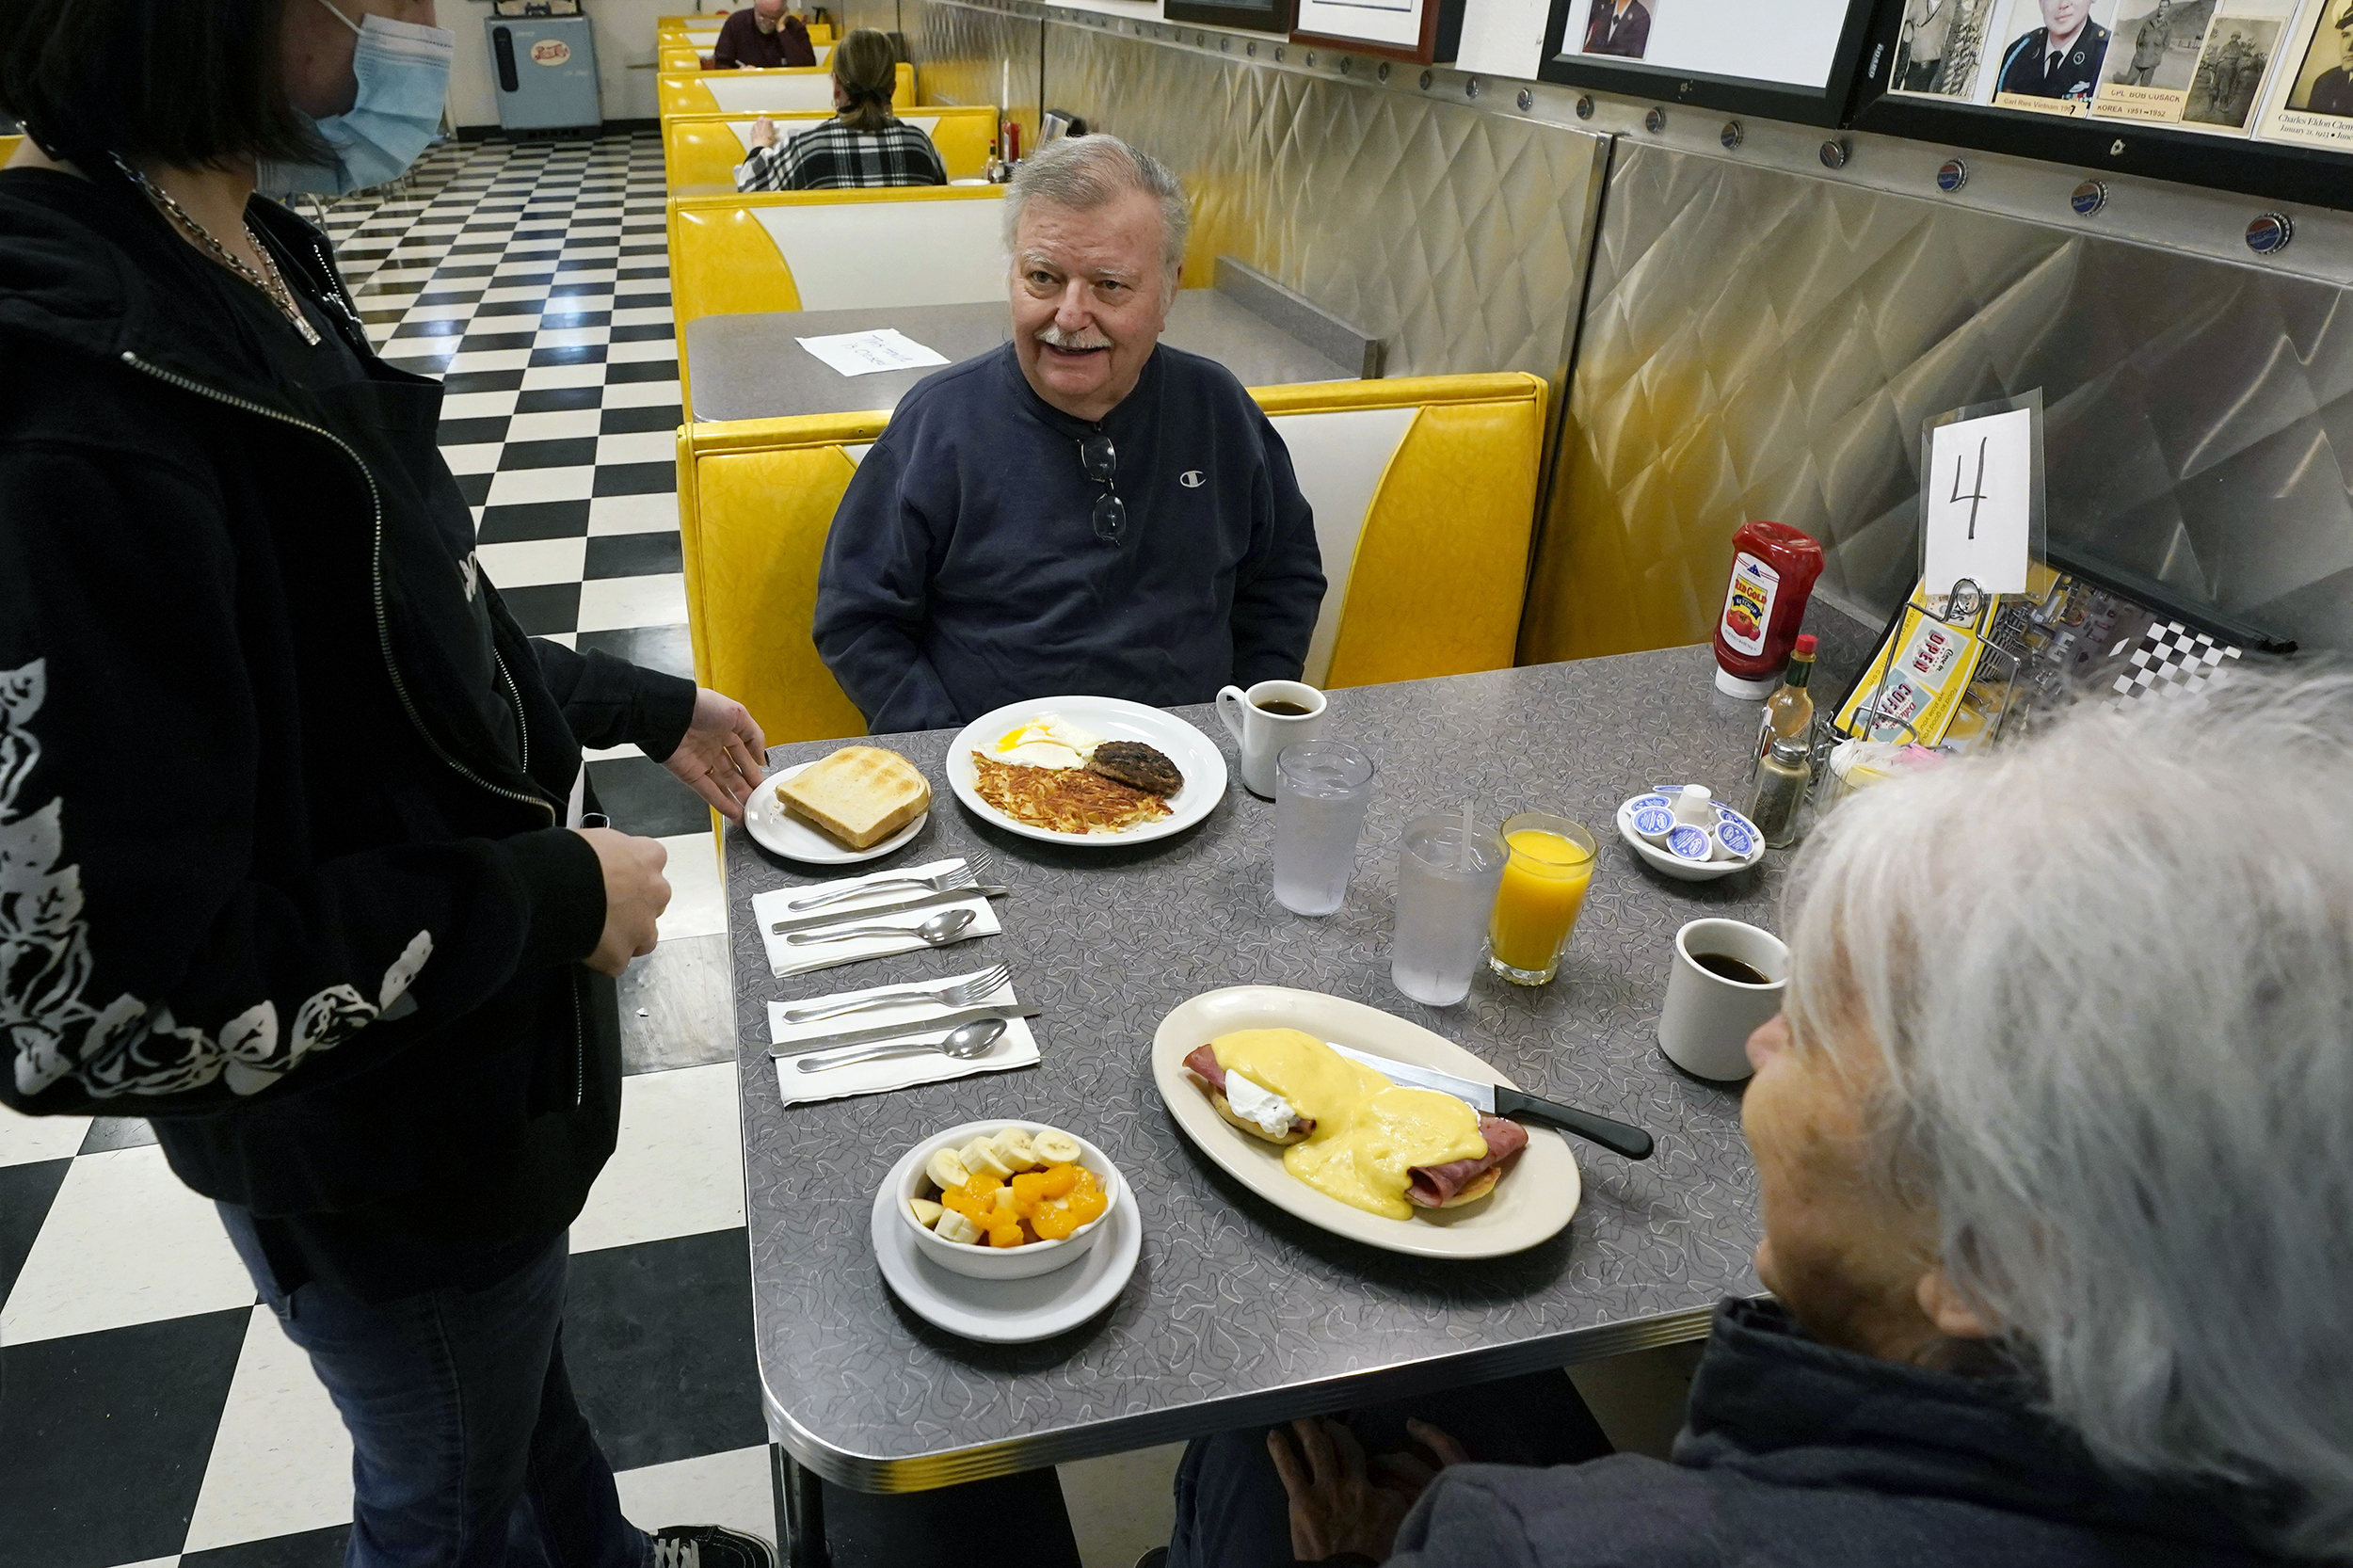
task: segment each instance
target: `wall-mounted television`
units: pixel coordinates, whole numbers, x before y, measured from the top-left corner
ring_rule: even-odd
[[[1824,125],[1839,124],[1849,109],[1874,9],[1869,0],[1552,0],[1538,74],[1545,80],[1657,100]]]

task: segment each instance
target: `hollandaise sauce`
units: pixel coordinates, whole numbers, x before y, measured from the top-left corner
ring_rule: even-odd
[[[1220,1065],[1280,1096],[1317,1125],[1307,1140],[1284,1150],[1284,1165],[1291,1176],[1341,1202],[1387,1218],[1406,1221],[1415,1211],[1405,1197],[1412,1168],[1481,1157],[1487,1152],[1475,1110],[1451,1096],[1393,1084],[1382,1075],[1338,1055],[1315,1037],[1295,1030],[1239,1031],[1210,1042]]]

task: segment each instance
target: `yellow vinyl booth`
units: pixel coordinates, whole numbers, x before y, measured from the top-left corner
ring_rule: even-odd
[[[664,40],[658,52],[658,69],[664,72],[679,73],[701,71],[716,41],[714,36],[690,42],[685,40]],[[812,40],[812,51],[817,68],[829,70],[832,44]]]
[[[725,10],[659,17],[656,25],[657,42],[664,43],[691,39],[701,43],[706,52],[728,12]],[[831,24],[808,22],[807,26],[813,44],[836,42],[835,30]]]
[[[680,198],[669,203],[668,233],[674,318],[680,328],[704,315],[973,302],[1003,298],[1006,274],[1000,235],[1003,186],[909,186]]]
[[[680,115],[747,115],[835,110],[830,71],[820,68],[790,68],[779,70],[747,70],[663,73],[656,76],[659,114],[664,121]],[[904,61],[897,66],[893,110],[916,106],[914,67]]]
[[[750,134],[758,117],[684,116],[666,120],[663,129],[669,196],[725,195],[733,192],[733,168],[750,152]],[[998,127],[998,111],[991,106],[939,106],[900,111],[898,119],[923,131],[933,141],[952,180],[982,177]],[[809,111],[774,117],[780,136],[785,138],[832,119],[831,113]]]
[[[21,135],[0,136],[0,166],[4,166],[14,153],[24,139]]]
[[[1505,374],[1284,386],[1252,392],[1285,439],[1316,517],[1329,587],[1306,664],[1305,679],[1328,688],[1509,667],[1522,607],[1544,424],[1545,385],[1534,376]],[[862,734],[864,721],[819,659],[810,635],[820,559],[834,513],[864,450],[883,430],[884,412],[686,425],[679,434],[679,494],[690,626],[697,680],[744,700],[772,744]]]

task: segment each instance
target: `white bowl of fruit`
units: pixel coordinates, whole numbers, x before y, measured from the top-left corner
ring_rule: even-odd
[[[910,1148],[893,1171],[901,1220],[913,1231],[919,1251],[944,1268],[973,1278],[1002,1280],[1034,1277],[1073,1263],[1109,1228],[1103,1222],[1121,1200],[1123,1183],[1112,1163],[1096,1145],[1064,1130],[1041,1124],[1000,1121],[966,1123]]]

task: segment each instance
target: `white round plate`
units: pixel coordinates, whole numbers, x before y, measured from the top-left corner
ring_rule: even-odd
[[[1201,730],[1161,710],[1117,698],[1065,695],[1000,707],[968,725],[951,743],[944,768],[954,795],[984,820],[1017,835],[1047,842],[1109,847],[1149,841],[1179,833],[1204,819],[1225,795],[1228,773],[1223,753]],[[1046,830],[1016,822],[985,803],[976,792],[972,751],[994,757],[996,742],[1008,732],[1049,712],[1106,740],[1129,740],[1150,744],[1167,756],[1184,776],[1185,787],[1168,800],[1171,816],[1115,834],[1078,834]]]
[[[1545,1240],[1568,1224],[1581,1201],[1581,1179],[1574,1155],[1559,1132],[1531,1125],[1527,1150],[1488,1197],[1455,1209],[1422,1211],[1404,1221],[1388,1219],[1342,1203],[1292,1177],[1283,1166],[1279,1147],[1240,1131],[1218,1116],[1199,1082],[1182,1065],[1186,1054],[1218,1036],[1244,1029],[1289,1028],[1373,1054],[1507,1087],[1518,1087],[1474,1056],[1426,1029],[1369,1006],[1324,994],[1250,984],[1202,993],[1170,1012],[1158,1028],[1151,1054],[1155,1082],[1179,1127],[1207,1156],[1272,1204],[1335,1234],[1391,1251],[1436,1258],[1468,1259],[1513,1254]]]
[[[763,779],[745,805],[744,824],[757,841],[773,852],[802,863],[830,865],[858,863],[887,856],[912,840],[928,820],[928,809],[897,833],[864,850],[853,849],[790,813],[776,796],[775,786],[796,776],[815,762],[808,762],[782,769]]]
[[[1744,858],[1695,863],[1682,859],[1642,839],[1632,827],[1632,803],[1645,795],[1663,792],[1645,791],[1622,802],[1614,816],[1621,839],[1653,868],[1673,879],[1696,882],[1714,880],[1760,863],[1766,850],[1760,834],[1755,834],[1751,853]],[[1743,816],[1739,819],[1745,824],[1749,821]]]
[[[881,1272],[893,1293],[911,1310],[937,1327],[968,1338],[993,1343],[1025,1343],[1048,1338],[1081,1324],[1111,1304],[1129,1279],[1141,1253],[1142,1224],[1132,1188],[1112,1205],[1102,1240],[1067,1266],[1027,1279],[986,1281],[953,1272],[921,1255],[908,1227],[898,1219],[897,1199],[911,1160],[937,1145],[938,1138],[921,1140],[902,1158],[877,1190],[871,1216],[871,1235]],[[1002,1126],[1004,1118],[955,1130],[977,1131]]]

